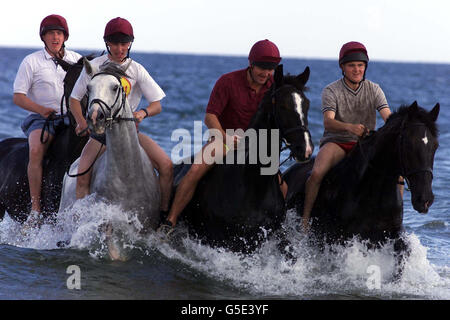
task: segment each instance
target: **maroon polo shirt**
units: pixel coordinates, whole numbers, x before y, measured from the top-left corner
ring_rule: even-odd
[[[216,83],[211,93],[206,112],[216,115],[223,129],[241,129],[245,130],[248,128],[250,121],[257,110],[262,98],[273,82],[271,77],[263,87],[257,92],[251,88],[247,80],[247,69],[242,69],[221,76]]]

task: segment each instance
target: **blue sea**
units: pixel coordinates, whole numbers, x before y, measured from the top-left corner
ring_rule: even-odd
[[[294,245],[295,263],[287,262],[277,249],[275,240],[267,239],[255,253],[248,255],[236,254],[220,248],[213,248],[187,236],[174,243],[163,242],[152,234],[143,238],[124,227],[125,242],[132,254],[128,262],[111,261],[108,257],[103,236],[98,230],[104,218],[126,223],[127,214],[118,207],[95,202],[90,196],[77,202],[72,212],[59,219],[56,226],[45,225],[25,239],[19,235],[20,226],[7,216],[0,223],[0,299],[170,299],[174,300],[261,299],[281,300],[342,299],[431,299],[450,299],[450,231],[449,227],[450,195],[450,64],[395,63],[371,61],[366,77],[382,86],[392,110],[417,100],[420,105],[429,110],[438,102],[442,105],[438,121],[440,132],[440,146],[435,157],[433,189],[436,199],[427,216],[413,211],[409,192],[405,192],[404,223],[412,251],[399,282],[390,282],[394,264],[392,243],[375,250],[369,250],[356,238],[344,246],[336,246],[322,252],[310,245],[295,227],[297,220],[294,212],[288,212],[284,225]],[[174,129],[188,129],[193,135],[194,121],[202,121],[211,90],[218,77],[224,73],[246,67],[247,57],[141,53],[133,52],[131,57],[142,64],[165,91],[162,113],[143,122],[139,128],[158,142],[170,156],[177,141],[171,140]],[[0,48],[0,140],[10,137],[24,137],[19,125],[27,113],[12,103],[13,84],[18,67],[23,58],[37,49],[13,48]],[[311,101],[309,125],[316,150],[323,131],[321,107],[321,92],[324,86],[341,77],[337,61],[285,58],[283,62],[285,73],[298,74],[308,65],[311,69],[308,96]],[[56,241],[71,238],[71,246],[63,249],[56,247]],[[370,282],[375,270],[379,276],[379,283]],[[280,170],[285,171],[293,162],[288,160]],[[83,54],[102,52],[79,52]],[[283,152],[282,160],[288,156]]]

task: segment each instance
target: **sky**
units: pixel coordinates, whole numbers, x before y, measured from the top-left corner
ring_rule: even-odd
[[[69,49],[103,50],[103,37],[104,27],[109,20],[118,16],[128,19],[133,26],[135,37],[132,49],[140,52],[163,53],[184,53],[246,56],[253,43],[266,38],[277,44],[283,57],[322,59],[337,59],[340,47],[347,41],[358,41],[366,44],[371,60],[389,61],[450,63],[450,0],[306,0],[183,0],[94,0],[52,1],[48,0],[30,1],[17,0],[3,3],[0,24],[0,46],[17,47],[43,47],[38,33],[40,22],[45,16],[55,13],[66,17],[71,35],[66,44]]]

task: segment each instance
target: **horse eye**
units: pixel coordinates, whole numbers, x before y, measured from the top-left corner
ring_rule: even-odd
[[[115,85],[113,88],[114,91],[117,91],[119,87],[118,85]]]

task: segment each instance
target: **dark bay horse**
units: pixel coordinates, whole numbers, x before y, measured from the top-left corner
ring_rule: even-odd
[[[0,219],[4,218],[5,210],[13,220],[25,222],[31,210],[31,203],[27,172],[29,153],[28,142],[26,138],[8,138],[0,142]],[[66,170],[73,161],[78,158],[88,138],[76,136],[74,129],[74,118],[68,111],[63,117],[68,117],[71,125],[62,125],[56,128],[57,135],[50,146],[43,162],[43,173],[41,197],[41,207],[44,218],[52,217],[58,211],[61,194],[62,182]],[[67,73],[64,80],[64,95],[61,99],[65,99],[67,105],[73,87],[83,67],[83,58],[76,63],[71,64],[63,60],[57,61]],[[49,125],[53,125],[53,120],[49,119]],[[57,115],[54,119],[58,119]]]
[[[225,247],[237,252],[251,252],[260,245],[267,235],[279,229],[285,218],[286,211],[284,198],[280,190],[278,177],[280,149],[280,140],[284,141],[291,151],[291,155],[298,161],[307,161],[312,154],[313,146],[307,124],[307,115],[309,107],[309,101],[304,94],[305,85],[309,78],[309,68],[297,76],[284,76],[281,65],[275,70],[273,86],[265,95],[246,132],[256,131],[256,141],[245,140],[245,162],[241,164],[232,163],[216,164],[203,178],[199,183],[193,198],[181,215],[181,219],[186,222],[189,230],[212,245]],[[263,150],[268,150],[270,154],[274,154],[277,160],[275,172],[263,175],[261,169],[267,168],[267,164],[263,164],[259,156],[256,162],[252,164],[249,160],[251,147],[256,154]],[[181,164],[174,167],[175,176],[174,183],[175,187],[189,168],[190,164]],[[276,136],[264,138],[261,133],[265,131],[270,132],[280,132]],[[234,155],[237,160],[236,151]]]
[[[322,183],[311,214],[311,232],[320,240],[325,238],[328,243],[340,243],[355,236],[368,241],[372,244],[381,244],[393,239],[395,252],[398,256],[398,264],[408,252],[407,243],[402,239],[403,227],[403,202],[398,189],[399,175],[404,177],[411,191],[411,201],[415,210],[421,213],[427,213],[434,200],[432,189],[434,155],[438,147],[438,133],[436,122],[440,108],[438,103],[429,113],[414,102],[410,107],[402,106],[390,116],[384,126],[360,140],[351,152],[326,175]],[[312,168],[314,160],[305,165],[295,164],[286,171],[283,177],[287,182],[289,187],[287,202],[288,208],[295,208],[301,216],[303,210],[304,190],[306,180]]]

